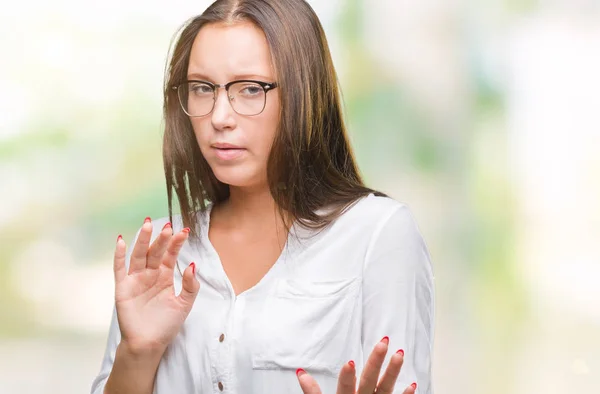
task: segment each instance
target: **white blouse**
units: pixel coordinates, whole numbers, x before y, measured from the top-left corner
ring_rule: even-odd
[[[210,208],[199,216],[200,242],[190,240],[182,248],[178,260],[182,272],[191,261],[196,262],[200,290],[192,310],[180,331],[162,357],[156,376],[154,394],[222,394],[263,394],[282,393],[303,394],[294,371],[302,367],[315,378],[324,394],[335,394],[338,374],[344,363],[354,359],[358,377],[375,344],[388,335],[390,346],[382,372],[397,349],[405,350],[405,359],[394,393],[400,393],[414,381],[418,384],[417,393],[429,394],[433,393],[431,374],[434,316],[434,286],[429,254],[408,206],[391,199],[370,194],[358,202],[329,227],[316,235],[303,228],[293,228],[278,260],[258,284],[236,296],[208,236]],[[105,353],[100,372],[92,384],[91,394],[102,394],[113,364],[120,333],[115,311],[112,319]],[[169,218],[153,220],[155,237]],[[175,269],[175,287],[177,294],[181,289],[181,274]],[[182,230],[181,217],[173,217],[174,232]]]

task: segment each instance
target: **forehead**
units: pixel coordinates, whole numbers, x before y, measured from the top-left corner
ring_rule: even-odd
[[[233,24],[227,24],[219,23],[206,25],[200,29],[193,43],[188,68],[188,75],[195,75],[202,76],[217,83],[223,83],[241,76],[270,78],[274,76],[269,46],[263,31],[250,22],[241,22]]]

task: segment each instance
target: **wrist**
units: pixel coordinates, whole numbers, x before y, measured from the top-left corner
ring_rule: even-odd
[[[166,349],[165,345],[157,343],[145,343],[133,342],[123,339],[122,339],[117,348],[117,352],[123,356],[133,360],[142,360],[149,361],[161,358]]]

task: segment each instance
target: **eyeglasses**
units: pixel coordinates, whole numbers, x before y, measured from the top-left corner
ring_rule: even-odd
[[[230,104],[235,112],[241,115],[250,116],[258,115],[264,110],[266,103],[266,95],[268,91],[278,87],[276,82],[270,83],[252,80],[242,80],[232,81],[226,84],[215,84],[207,81],[195,80],[187,81],[173,87],[177,92],[180,104],[184,112],[191,117],[200,117],[208,115],[213,111],[217,96],[217,88],[225,88]]]

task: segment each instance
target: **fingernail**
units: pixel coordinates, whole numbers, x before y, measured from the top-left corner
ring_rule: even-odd
[[[117,243],[122,239],[122,235],[118,235],[117,239]]]
[[[306,372],[306,371],[301,368],[298,368],[296,372],[297,377],[299,377],[307,373]]]
[[[189,233],[190,231],[191,230],[187,227],[182,230],[182,231],[186,233]]]
[[[150,217],[146,217],[144,221],[144,223],[150,222],[151,220],[151,218]]]
[[[413,382],[411,385],[412,388],[416,390],[417,386],[417,385],[418,384]]]
[[[384,342],[385,344],[389,344],[389,338],[390,337],[386,336],[382,338],[381,342]]]
[[[403,357],[404,355],[405,354],[403,349],[399,349],[396,353],[398,353],[402,355]]]
[[[164,226],[162,230],[166,229],[167,228],[171,228],[172,226],[170,222],[167,222]]]
[[[351,360],[347,363],[353,368],[355,367],[355,364],[353,360]]]
[[[194,275],[195,273],[195,263],[193,262],[191,262],[190,265],[192,267],[192,271]]]

